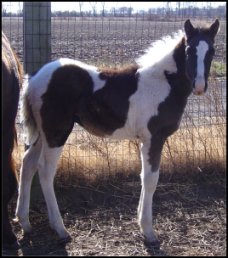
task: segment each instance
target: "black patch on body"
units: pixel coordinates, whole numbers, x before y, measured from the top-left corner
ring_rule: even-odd
[[[75,121],[77,122],[87,130],[92,133],[99,136],[110,135],[117,129],[123,127],[126,121],[129,107],[129,98],[137,89],[137,77],[136,75],[137,67],[126,70],[118,71],[104,71],[100,73],[100,79],[106,80],[105,86],[93,94],[93,81],[88,72],[80,67],[73,65],[66,65],[59,68],[53,73],[52,78],[49,83],[47,91],[42,95],[43,104],[41,108],[42,125],[49,145],[51,147],[58,147],[64,145],[72,129]]]
[[[153,172],[157,171],[159,167],[160,163],[161,153],[165,140],[179,128],[179,124],[185,107],[187,103],[187,99],[193,89],[190,82],[187,78],[185,74],[184,59],[185,61],[185,45],[183,39],[180,44],[176,47],[173,56],[177,66],[177,73],[171,73],[164,71],[167,80],[171,87],[170,93],[167,97],[163,102],[159,104],[158,109],[158,115],[151,118],[148,124],[148,128],[152,135],[151,146],[149,152],[149,163],[151,164]]]
[[[73,127],[75,119],[75,115],[78,110],[78,104],[81,98],[85,95],[91,95],[93,91],[93,82],[87,71],[81,68],[74,65],[67,65],[57,69],[53,74],[51,79],[49,83],[47,91],[42,96],[43,103],[41,108],[42,126],[46,136],[49,147],[58,147],[63,145],[67,139]]]
[[[133,67],[127,70],[117,71],[101,71],[99,76],[101,80],[105,80],[106,82],[105,86],[97,91],[92,95],[86,96],[86,99],[81,99],[81,103],[79,113],[80,120],[82,125],[90,132],[98,136],[110,135],[117,129],[123,127],[126,121],[129,108],[129,100],[130,96],[136,92],[137,88],[137,67]]]

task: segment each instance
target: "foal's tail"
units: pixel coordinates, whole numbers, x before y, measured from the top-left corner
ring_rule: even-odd
[[[32,104],[30,100],[29,95],[30,85],[28,76],[26,76],[23,86],[22,103],[22,111],[21,109],[24,124],[26,132],[25,130],[26,137],[25,141],[26,145],[30,145],[32,144],[38,139],[39,133],[37,129],[37,126],[32,109]]]

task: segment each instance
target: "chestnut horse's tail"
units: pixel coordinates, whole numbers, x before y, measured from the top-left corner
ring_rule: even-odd
[[[19,180],[18,177],[18,173],[16,172],[15,163],[14,159],[12,154],[11,153],[10,160],[10,166],[15,175],[15,176],[18,184]],[[13,131],[14,129],[13,133],[14,145],[18,146],[17,137],[16,125],[14,123],[14,127]]]

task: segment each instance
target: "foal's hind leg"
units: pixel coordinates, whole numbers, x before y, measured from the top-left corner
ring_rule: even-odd
[[[18,219],[23,229],[27,233],[31,231],[31,226],[29,220],[29,212],[30,198],[30,194],[32,179],[38,168],[38,162],[41,152],[42,143],[41,142],[41,138],[39,137],[38,141],[30,146],[29,149],[25,152],[21,168],[19,186],[19,192],[17,201],[16,214],[16,219]]]
[[[69,234],[64,226],[62,218],[57,203],[53,185],[54,177],[56,172],[58,159],[59,159],[63,146],[59,147],[51,148],[48,145],[46,141],[45,142],[42,147],[42,152],[41,156],[39,160],[39,176],[41,185],[45,199],[47,205],[50,225],[58,234],[60,238],[64,239],[68,239],[70,237]]]

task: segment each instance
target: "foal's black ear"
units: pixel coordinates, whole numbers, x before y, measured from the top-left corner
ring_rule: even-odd
[[[185,31],[187,38],[187,39],[194,35],[195,31],[195,29],[191,23],[189,19],[185,21],[184,26]]]
[[[216,35],[219,29],[219,21],[217,18],[214,23],[210,26],[209,31],[209,33],[213,39],[214,39],[214,38]]]

